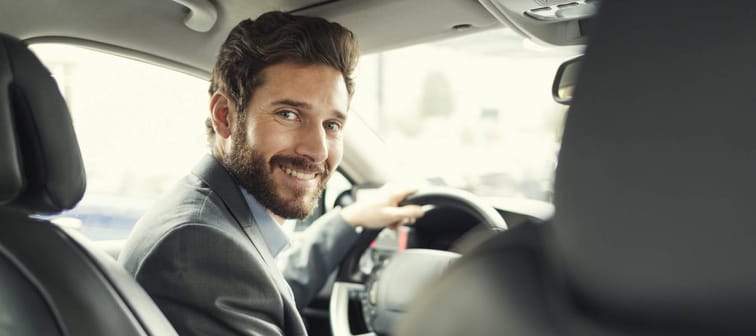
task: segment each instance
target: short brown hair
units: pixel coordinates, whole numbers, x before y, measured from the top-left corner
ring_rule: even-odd
[[[291,62],[306,65],[325,65],[333,67],[342,73],[350,99],[354,92],[354,84],[351,76],[359,57],[359,49],[353,33],[341,25],[320,18],[303,16],[274,11],[262,14],[256,20],[248,19],[242,21],[234,27],[221,47],[212,75],[209,91],[211,96],[218,90],[224,90],[231,98],[239,115],[238,121],[243,122],[246,118],[244,111],[252,96],[255,89],[262,84],[261,72],[267,67],[284,62]],[[208,142],[212,144],[214,131],[209,117],[206,121]]]

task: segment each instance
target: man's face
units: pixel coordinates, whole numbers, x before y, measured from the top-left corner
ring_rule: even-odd
[[[246,109],[246,121],[233,126],[231,151],[224,156],[224,165],[261,204],[277,215],[286,218],[303,218],[309,215],[316,204],[319,196],[331,174],[341,161],[343,148],[342,129],[345,123],[348,104],[348,93],[341,73],[332,67],[320,65],[310,65],[306,66],[289,63],[281,63],[263,70],[263,84],[256,89]]]

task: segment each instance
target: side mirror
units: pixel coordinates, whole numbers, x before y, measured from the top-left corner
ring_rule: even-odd
[[[582,64],[582,60],[583,56],[582,55],[575,58],[568,60],[561,64],[557,71],[552,88],[552,94],[555,101],[560,104],[569,105],[572,100],[574,90],[579,70]]]

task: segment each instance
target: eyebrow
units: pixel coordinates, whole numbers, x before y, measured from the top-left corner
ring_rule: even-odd
[[[312,105],[308,103],[300,101],[289,99],[283,99],[275,101],[270,105],[283,105],[290,106],[303,109],[312,109]],[[348,118],[344,112],[336,110],[331,111],[335,114],[338,119],[346,120]]]

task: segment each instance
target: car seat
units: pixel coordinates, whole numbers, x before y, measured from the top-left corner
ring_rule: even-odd
[[[55,213],[75,206],[84,193],[86,181],[84,168],[69,112],[52,76],[21,40],[0,33],[0,335],[176,335],[175,331],[146,293],[112,258],[92,248],[86,239],[64,230],[46,220],[36,219],[34,215]]]
[[[524,225],[498,235],[455,263],[439,282],[422,295],[400,326],[400,335],[756,335],[756,191],[756,93],[756,4],[749,2],[703,2],[602,0],[596,21],[580,23],[590,34],[573,101],[567,117],[555,182],[555,216],[547,225]]]

